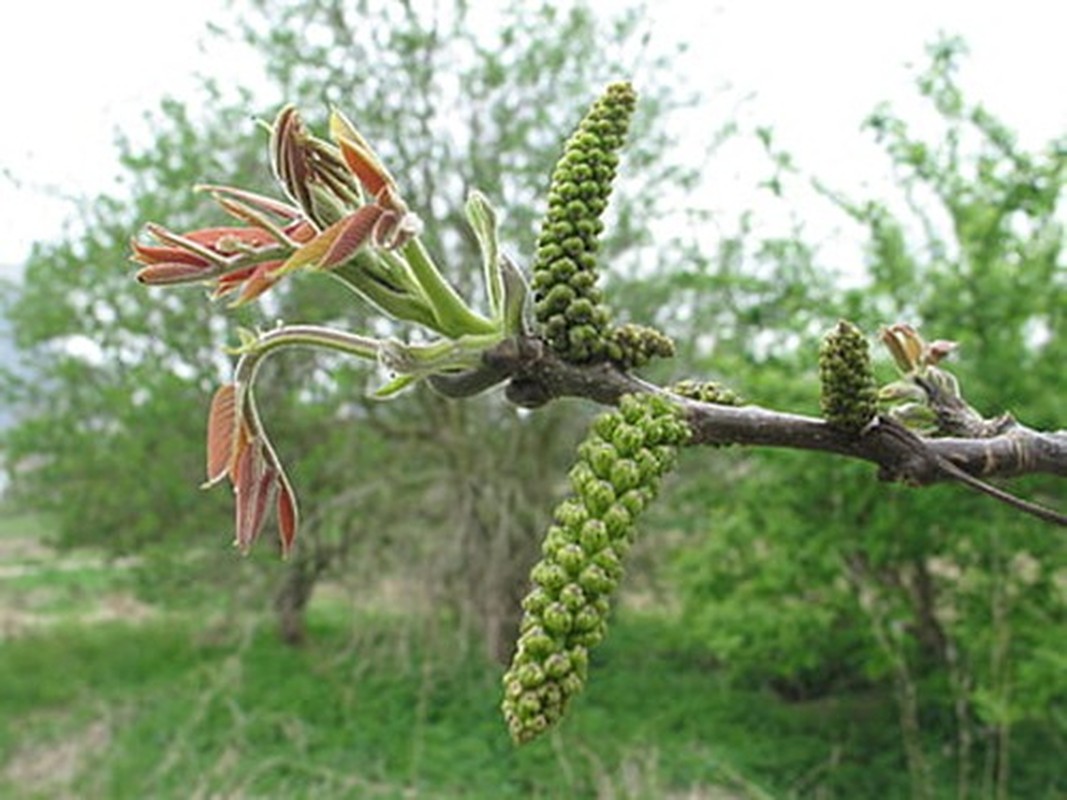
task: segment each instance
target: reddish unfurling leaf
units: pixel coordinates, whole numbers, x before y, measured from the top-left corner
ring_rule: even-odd
[[[259,248],[277,243],[273,234],[261,228],[233,226],[218,226],[214,227],[196,230],[184,234],[185,238],[197,243],[213,248],[217,247],[221,243],[231,243],[238,242],[250,248]]]
[[[391,178],[378,161],[374,155],[355,142],[347,138],[339,138],[337,142],[345,163],[371,196],[376,196],[386,186],[392,183]]]
[[[337,222],[331,228],[336,228],[336,234],[317,266],[322,269],[328,269],[338,266],[353,256],[370,238],[376,224],[385,212],[379,205],[364,205],[352,214]]]
[[[253,268],[245,278],[243,288],[239,296],[233,303],[234,307],[240,306],[257,298],[276,284],[279,278],[276,273],[277,268],[281,266],[283,262],[278,260],[261,263]],[[223,289],[223,282],[221,278],[215,296],[219,296],[230,289]]]
[[[217,390],[211,402],[208,419],[207,438],[207,479],[204,487],[213,485],[227,475],[234,461],[237,439],[238,427],[236,403],[236,384],[230,383],[222,386]]]
[[[201,268],[209,266],[211,262],[199,255],[175,246],[144,245],[132,239],[131,243],[132,257],[133,262],[149,265],[160,264],[184,264]]]
[[[217,201],[224,199],[232,199],[249,205],[254,208],[274,214],[286,220],[295,220],[302,215],[301,210],[272,198],[252,192],[231,187],[211,184],[202,184],[195,187],[199,190],[210,192]],[[220,203],[224,209],[228,207]]]
[[[264,456],[263,449],[258,443],[252,443],[239,455],[234,484],[236,507],[236,543],[241,552],[247,552],[253,542],[258,538],[266,518],[266,513],[276,486],[277,472]]]
[[[185,263],[177,262],[154,263],[144,267],[135,274],[136,279],[143,284],[159,286],[191,282],[203,279],[206,271],[210,272],[210,265],[202,264]]]
[[[298,514],[294,495],[291,488],[283,477],[278,482],[277,505],[276,509],[279,534],[283,556],[287,556],[291,550],[296,535],[298,523]]]

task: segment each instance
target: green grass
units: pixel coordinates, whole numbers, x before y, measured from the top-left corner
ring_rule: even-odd
[[[212,605],[162,607],[140,621],[87,622],[79,615],[112,593],[126,590],[133,579],[126,571],[78,564],[61,569],[37,551],[34,570],[0,579],[0,603],[39,614],[51,623],[0,641],[0,798],[183,798],[189,797],[502,799],[515,798],[823,798],[907,798],[909,789],[894,706],[888,692],[847,695],[805,704],[786,704],[770,693],[730,686],[673,622],[652,616],[619,614],[605,643],[593,653],[588,689],[577,698],[559,730],[520,749],[511,744],[499,713],[501,668],[488,663],[446,627],[410,617],[352,616],[350,604],[322,592],[309,617],[309,645],[299,650],[280,645],[269,618],[243,610],[227,628],[219,624],[227,611]],[[1019,725],[1013,731],[1015,785],[1023,797],[1067,796],[1056,748],[1043,745],[1042,733]],[[945,749],[934,720],[929,721],[928,754]]]
[[[801,785],[846,733],[845,715],[799,714],[760,694],[737,694],[695,661],[648,647],[662,636],[661,622],[621,622],[594,662],[590,685],[559,732],[519,749],[510,744],[498,712],[500,671],[477,657],[431,653],[410,629],[393,631],[389,620],[364,620],[356,640],[352,629],[319,620],[313,627],[313,644],[299,651],[283,647],[267,631],[217,640],[203,637],[187,622],[161,620],[138,626],[112,623],[83,628],[59,627],[6,643],[0,650],[0,703],[8,722],[0,736],[0,750],[7,765],[26,759],[27,742],[58,748],[64,733],[76,739],[94,720],[106,722],[106,745],[81,767],[70,788],[79,796],[162,797],[233,794],[258,797],[384,797],[487,798],[654,797],[718,786],[734,786],[738,797],[775,795]],[[26,789],[9,778],[0,793],[18,798]]]
[[[43,531],[54,531],[54,521],[46,515],[34,512],[25,512],[13,509],[0,501],[0,538],[37,539]]]
[[[712,787],[730,788],[730,797],[908,797],[908,787],[892,703],[876,694],[801,705],[786,705],[770,694],[733,689],[691,654],[672,649],[673,634],[666,622],[637,618],[621,619],[593,661],[589,689],[577,699],[560,730],[521,749],[510,744],[498,712],[500,669],[452,646],[450,637],[431,646],[410,621],[370,617],[344,626],[328,614],[313,617],[311,645],[297,650],[281,646],[269,627],[208,631],[186,619],[159,617],[137,626],[123,623],[53,627],[0,645],[0,797],[56,797],[56,785],[27,779],[27,765],[75,749],[65,790],[74,796],[115,798],[217,796],[284,798],[609,798],[713,797]],[[1033,784],[1038,798],[1063,790],[1051,763]]]
[[[9,607],[17,607],[36,612],[53,614],[76,613],[90,607],[109,592],[116,592],[128,588],[130,581],[121,571],[95,565],[80,567],[53,569],[44,567],[25,574],[7,578],[0,583],[0,599]]]

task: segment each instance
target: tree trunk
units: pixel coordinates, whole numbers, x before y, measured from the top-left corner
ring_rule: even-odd
[[[310,559],[297,556],[286,573],[285,577],[275,595],[274,606],[280,639],[287,645],[297,647],[305,644],[307,635],[306,624],[306,612],[320,573]]]

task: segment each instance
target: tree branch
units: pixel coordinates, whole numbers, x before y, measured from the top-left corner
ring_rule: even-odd
[[[1012,496],[980,479],[1045,473],[1067,478],[1067,430],[1043,434],[1006,417],[988,428],[998,433],[982,438],[922,437],[891,417],[879,416],[859,434],[847,433],[820,419],[748,405],[739,407],[706,403],[674,395],[669,390],[642,380],[608,363],[577,365],[562,360],[539,340],[533,337],[507,340],[485,354],[483,367],[463,373],[438,377],[431,383],[443,394],[454,397],[467,396],[508,379],[506,395],[516,405],[533,408],[560,397],[579,397],[614,406],[625,393],[663,393],[683,408],[692,432],[691,445],[735,445],[779,447],[822,452],[868,461],[879,466],[879,478],[918,487],[946,481],[959,482],[1051,523],[1067,526],[1066,516]]]

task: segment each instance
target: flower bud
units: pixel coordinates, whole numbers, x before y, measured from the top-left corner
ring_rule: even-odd
[[[576,583],[570,583],[561,590],[559,597],[561,603],[571,612],[576,612],[583,608],[587,602],[585,594],[580,585]]]
[[[535,663],[526,663],[517,672],[517,679],[519,684],[525,689],[532,689],[544,683],[546,677],[543,669]]]
[[[576,576],[583,568],[587,561],[587,557],[581,546],[574,542],[561,546],[555,557],[558,564],[571,576]]]
[[[563,636],[571,630],[573,623],[573,618],[571,613],[563,603],[556,602],[548,605],[542,615],[543,625],[548,634],[555,636]]]

